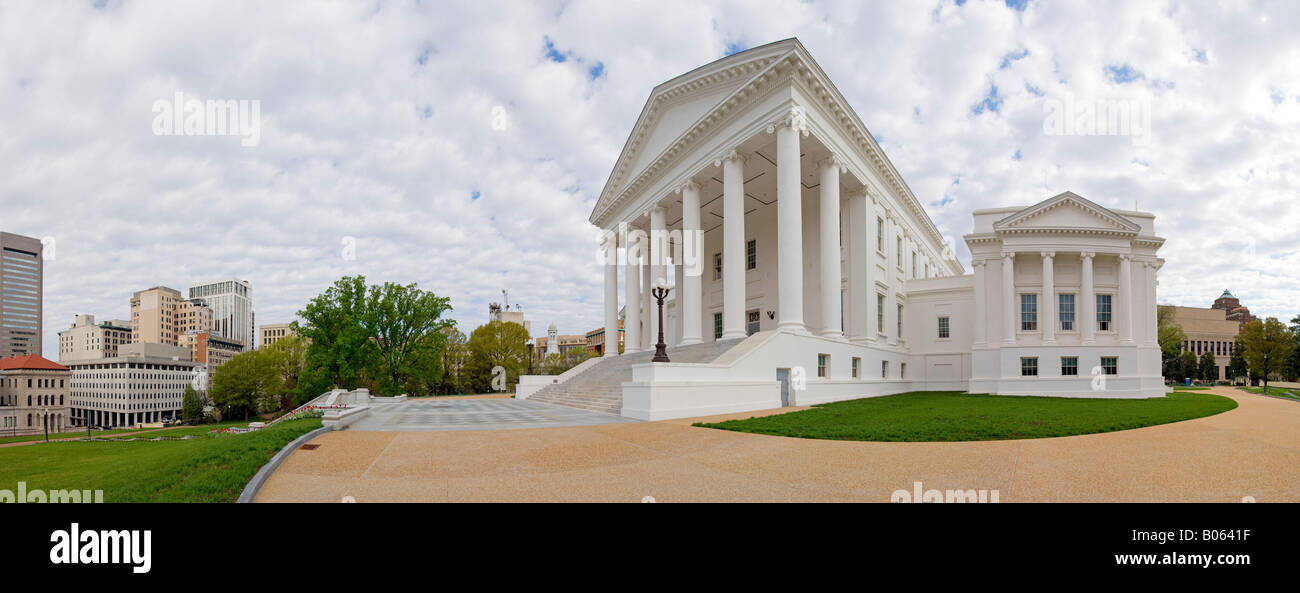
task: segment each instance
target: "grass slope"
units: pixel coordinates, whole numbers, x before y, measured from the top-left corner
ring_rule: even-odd
[[[190,440],[115,442],[67,442],[0,448],[0,488],[16,491],[18,481],[24,481],[28,490],[77,489],[104,490],[104,502],[233,502],[258,469],[276,452],[297,437],[321,426],[319,418],[286,421],[263,430],[245,434],[209,435],[210,426],[176,429],[163,432],[166,436],[196,435]]]
[[[1173,393],[1163,398],[1141,399],[1101,399],[1001,396],[952,392],[917,392],[823,404],[808,410],[770,416],[712,423],[697,423],[696,426],[789,437],[865,441],[962,441],[1040,438],[1117,431],[1208,416],[1236,408],[1236,401],[1221,396],[1187,391]]]

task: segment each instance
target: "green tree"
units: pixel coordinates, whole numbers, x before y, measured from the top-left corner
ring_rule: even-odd
[[[1195,378],[1199,377],[1198,360],[1194,352],[1186,351],[1180,354],[1179,361],[1178,375],[1176,378],[1177,381],[1181,381],[1185,378]]]
[[[365,314],[366,292],[364,276],[341,278],[323,293],[312,299],[297,315],[302,321],[293,323],[295,332],[309,342],[304,370],[297,385],[298,401],[305,401],[333,388],[356,389],[360,384],[363,373],[377,351],[367,346],[370,339],[361,321]]]
[[[283,388],[277,375],[273,358],[263,351],[251,350],[236,355],[216,369],[213,379],[213,386],[211,396],[214,404],[221,410],[224,417],[231,417],[242,412],[246,421],[251,414],[277,406],[279,402],[279,394]]]
[[[1235,340],[1230,358],[1229,369],[1230,379],[1234,380],[1239,377],[1244,377],[1248,375],[1248,365],[1244,357],[1245,347],[1239,336]]]
[[[510,391],[517,382],[519,374],[527,367],[529,356],[527,342],[529,336],[523,326],[515,322],[493,321],[474,329],[467,343],[468,355],[465,378],[471,390],[481,393],[492,390],[493,369],[499,365],[506,371],[506,389]]]
[[[468,358],[468,339],[463,332],[454,327],[448,327],[443,331],[446,335],[442,366],[443,370],[443,377],[439,387],[439,393],[446,394],[458,394],[463,393],[462,378]]]
[[[1201,356],[1199,360],[1197,376],[1201,381],[1211,382],[1217,380],[1218,376],[1217,366],[1215,361],[1215,357],[1212,352],[1207,350]]]
[[[293,409],[298,386],[306,364],[306,354],[308,346],[305,340],[299,336],[291,334],[278,340],[270,346],[264,348],[263,353],[268,359],[270,365],[274,368],[278,381],[272,385],[274,396],[278,399],[279,410],[286,411]]]
[[[1294,338],[1294,345],[1283,366],[1283,375],[1290,381],[1300,380],[1300,315],[1298,315],[1291,320],[1290,329]]]
[[[1158,341],[1162,354],[1162,370],[1166,378],[1177,380],[1177,370],[1179,366],[1179,356],[1187,337],[1181,326],[1174,321],[1174,307],[1166,305],[1162,305],[1157,307],[1158,315]]]
[[[367,374],[374,382],[377,394],[386,395],[398,395],[404,393],[423,395],[431,393],[442,380],[442,352],[446,345],[446,330],[454,326],[454,322],[443,317],[452,310],[449,299],[418,289],[416,284],[404,285],[386,283],[381,286],[369,286],[361,322],[370,339],[368,345],[376,351],[376,355],[367,359],[374,362],[367,366]]]
[[[183,393],[182,406],[182,420],[188,423],[199,423],[203,418],[203,403],[202,399],[198,393],[191,385],[187,385]]]
[[[1246,349],[1245,358],[1252,373],[1262,377],[1264,390],[1266,394],[1269,375],[1279,371],[1295,346],[1295,337],[1290,329],[1275,318],[1269,318],[1265,320],[1254,320],[1244,324],[1239,336]]]

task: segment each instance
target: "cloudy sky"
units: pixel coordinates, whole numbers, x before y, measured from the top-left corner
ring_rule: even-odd
[[[1291,318],[1300,310],[1300,6],[1292,2],[849,2],[521,2],[118,2],[6,2],[0,6],[0,230],[55,240],[45,279],[45,355],[57,356],[56,334],[79,313],[126,318],[131,292],[161,284],[182,290],[200,281],[234,276],[252,281],[258,323],[288,322],[305,302],[343,274],[418,285],[452,298],[456,318],[467,332],[485,320],[487,307],[506,288],[540,333],[553,320],[563,333],[582,333],[600,324],[601,274],[592,254],[591,208],[652,86],[688,70],[745,48],[797,35],[852,104],[966,264],[971,209],[1032,203],[1068,189],[1107,206],[1154,211],[1164,238],[1161,302],[1205,307],[1227,287],[1256,313]],[[155,103],[172,101],[178,91],[185,99],[258,100],[260,111],[258,143],[245,147],[239,137],[157,134]],[[1111,106],[1123,101],[1149,116],[1149,128],[1124,136],[1065,134],[1046,123],[1053,106]]]

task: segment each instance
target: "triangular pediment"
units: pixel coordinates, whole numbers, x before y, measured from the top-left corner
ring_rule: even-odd
[[[596,207],[597,211],[618,192],[655,162],[669,147],[740,88],[758,76],[767,68],[792,51],[799,43],[794,39],[786,39],[727,56],[662,83],[653,89],[617,160]]]
[[[1068,231],[1072,232],[1087,231],[1136,235],[1140,230],[1140,226],[1132,221],[1106,208],[1068,191],[1019,211],[993,224],[994,232],[1005,233],[1040,231]]]

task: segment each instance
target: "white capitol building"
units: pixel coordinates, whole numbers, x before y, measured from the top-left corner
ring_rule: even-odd
[[[731,55],[655,87],[610,175],[589,220],[605,231],[604,312],[606,335],[617,335],[621,309],[625,327],[626,353],[611,351],[558,377],[523,377],[516,396],[652,420],[810,404],[920,390],[961,390],[978,393],[1080,397],[1158,397],[1164,394],[1156,326],[1156,272],[1162,263],[1152,214],[1110,209],[1068,191],[1031,206],[976,210],[967,242],[975,270],[967,273],[861,120],[797,39],[789,39]],[[650,290],[654,278],[673,286],[664,329],[671,363],[651,363],[658,321]],[[638,231],[651,234],[651,265],[638,265]]]

